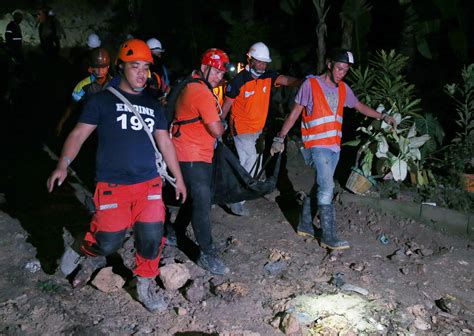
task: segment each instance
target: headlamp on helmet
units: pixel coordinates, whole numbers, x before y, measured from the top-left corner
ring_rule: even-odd
[[[227,63],[226,65],[227,71],[233,73],[237,71],[237,66],[233,63]]]

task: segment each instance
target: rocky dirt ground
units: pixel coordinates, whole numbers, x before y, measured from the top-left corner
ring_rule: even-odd
[[[468,335],[474,332],[473,258],[471,242],[460,237],[446,236],[412,220],[399,218],[364,207],[337,203],[338,222],[342,237],[350,241],[352,249],[332,254],[318,246],[318,241],[297,236],[294,231],[299,207],[292,193],[290,201],[276,192],[268,197],[247,203],[251,213],[251,217],[235,217],[217,206],[213,210],[214,235],[225,262],[232,271],[226,276],[213,276],[199,268],[182,252],[175,247],[166,247],[163,253],[161,286],[170,308],[164,312],[150,313],[135,299],[130,272],[114,259],[108,261],[115,267],[102,270],[91,284],[79,290],[73,290],[68,281],[60,273],[46,274],[37,258],[37,251],[28,241],[29,235],[18,220],[0,212],[0,273],[0,334],[11,335],[222,335],[232,336],[281,335]],[[304,167],[290,149],[287,170],[294,191],[308,191],[312,180],[311,171]],[[130,249],[126,244],[122,254],[126,260]]]

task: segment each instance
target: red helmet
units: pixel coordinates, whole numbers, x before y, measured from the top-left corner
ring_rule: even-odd
[[[149,48],[145,42],[141,40],[137,39],[131,39],[122,44],[119,51],[117,58],[123,62],[142,61],[153,63],[153,59],[152,54]]]
[[[227,67],[229,63],[229,58],[225,52],[219,49],[213,48],[206,50],[202,56],[201,60],[201,64],[210,66],[222,71],[227,71]]]

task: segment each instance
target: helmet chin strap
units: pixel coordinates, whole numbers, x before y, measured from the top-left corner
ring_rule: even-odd
[[[204,71],[198,70],[198,73],[200,73],[201,78],[207,83],[212,86],[210,82],[209,83],[210,70],[211,66],[207,65],[207,68],[209,71],[208,70],[206,75]]]
[[[139,93],[143,91],[145,89],[146,85],[142,87],[133,87],[126,77],[124,76],[125,79],[128,83],[131,89],[135,92]]]
[[[208,82],[209,82],[209,78],[211,69],[211,66],[207,65],[207,73],[204,79]]]

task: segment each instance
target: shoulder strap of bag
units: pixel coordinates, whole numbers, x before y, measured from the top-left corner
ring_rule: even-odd
[[[152,135],[152,131],[144,121],[141,116],[127,98],[123,96],[120,92],[111,86],[106,89],[112,93],[124,103],[125,103],[128,107],[140,121],[152,144],[155,151],[156,162],[157,170],[161,176],[165,178],[173,187],[176,187],[175,183],[176,179],[171,177],[167,172],[167,167],[165,162],[163,159],[162,155],[159,151],[157,147],[154,139]]]

